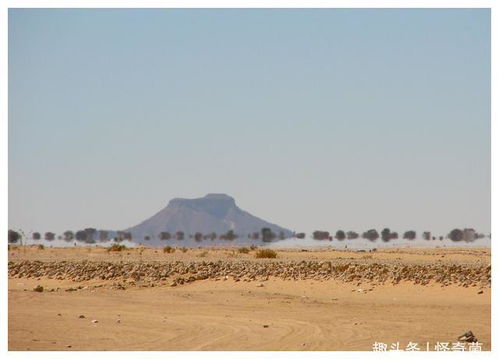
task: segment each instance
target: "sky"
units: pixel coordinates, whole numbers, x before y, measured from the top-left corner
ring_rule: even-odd
[[[155,214],[174,197],[195,198],[210,193],[229,193],[240,207],[266,220],[297,231],[352,229],[428,230],[444,235],[454,228],[470,227],[490,233],[491,160],[490,119],[490,10],[486,9],[186,9],[9,9],[9,228],[58,232],[84,228],[125,229]]]

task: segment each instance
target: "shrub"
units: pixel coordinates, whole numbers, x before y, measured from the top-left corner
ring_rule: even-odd
[[[277,253],[274,251],[270,249],[262,249],[257,252],[256,251],[255,257],[258,258],[275,258],[277,257]]]
[[[36,247],[41,250],[42,250],[46,247],[42,244],[41,244]]]
[[[208,252],[206,251],[201,252],[199,255],[198,253],[198,257],[199,257],[203,258],[207,256]]]
[[[240,253],[244,253],[245,254],[249,253],[250,250],[246,247],[242,247],[238,249],[239,254]]]
[[[181,249],[180,247],[181,252],[185,253],[185,251],[186,253],[188,249],[186,247],[182,247]]]
[[[121,251],[126,250],[126,246],[124,245],[117,244],[112,244],[108,249],[107,248],[108,252]]]
[[[258,246],[254,245],[251,245],[250,248],[250,250],[254,250],[258,249]]]
[[[174,248],[170,246],[166,246],[163,248],[163,252],[166,253],[171,253],[175,252],[175,248]]]

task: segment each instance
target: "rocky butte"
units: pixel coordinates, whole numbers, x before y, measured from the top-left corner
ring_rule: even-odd
[[[286,237],[292,236],[292,231],[288,229],[266,221],[251,214],[243,210],[236,205],[234,198],[225,194],[208,194],[202,198],[190,199],[176,198],[171,200],[166,207],[148,219],[126,230],[132,233],[133,238],[141,241],[146,235],[156,239],[161,232],[169,232],[173,234],[178,231],[184,232],[186,236],[199,232],[204,234],[208,234],[214,232],[218,235],[232,230],[242,239],[247,239],[248,234],[261,231],[264,227],[270,228],[276,234],[283,232]]]

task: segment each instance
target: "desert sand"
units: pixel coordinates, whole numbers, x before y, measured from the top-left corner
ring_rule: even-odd
[[[455,343],[459,335],[471,329],[482,345],[482,350],[491,350],[490,248],[387,249],[369,253],[320,249],[298,250],[279,250],[276,259],[256,259],[253,251],[241,254],[235,249],[190,249],[185,252],[163,253],[162,249],[140,248],[111,253],[103,248],[44,248],[29,247],[9,250],[9,350],[348,350],[371,351],[373,342],[398,343],[402,350],[411,342],[418,343],[421,350],[433,350],[437,342]],[[428,279],[424,272],[439,273],[440,267],[443,274],[439,279]],[[131,275],[127,265],[137,269],[138,275]],[[114,274],[108,278],[101,274],[107,271]],[[38,286],[44,287],[42,292],[33,291]]]

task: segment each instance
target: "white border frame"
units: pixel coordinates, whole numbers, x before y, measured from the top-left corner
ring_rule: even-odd
[[[491,159],[497,159],[498,146],[494,144],[495,140],[499,140],[497,132],[497,103],[493,100],[497,96],[498,80],[497,62],[498,58],[499,1],[489,0],[360,0],[311,0],[307,1],[293,0],[207,0],[143,0],[139,1],[123,0],[77,0],[73,1],[55,0],[6,0],[0,6],[0,38],[2,50],[0,54],[0,79],[2,79],[0,89],[0,166],[1,170],[0,181],[0,231],[6,236],[8,225],[8,81],[8,8],[15,8],[491,8],[491,107]],[[305,357],[316,358],[357,358],[361,357],[376,358],[397,358],[402,357],[423,358],[433,357],[444,358],[491,358],[498,351],[499,335],[497,323],[496,306],[493,299],[498,297],[498,291],[495,285],[492,286],[492,351],[479,353],[463,352],[388,352],[384,353],[332,351],[328,352],[311,351],[303,352],[250,352],[246,351],[190,352],[51,352],[8,352],[8,320],[7,249],[4,242],[0,247],[0,271],[4,274],[0,283],[0,353],[9,358],[31,358],[35,357],[55,359],[71,357],[76,358],[100,357],[121,358],[188,358],[197,357],[221,359],[226,358],[301,358]],[[497,234],[498,224],[497,216],[498,192],[492,184],[491,233]],[[497,278],[497,267],[498,263],[495,246],[492,242],[492,278]],[[492,183],[498,183],[498,172],[499,162],[492,161],[491,166]]]

